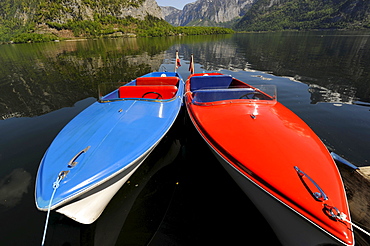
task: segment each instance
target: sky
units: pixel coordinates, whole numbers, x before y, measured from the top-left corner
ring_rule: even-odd
[[[159,6],[172,6],[179,9],[183,9],[184,5],[188,4],[189,3],[197,1],[195,0],[156,0]]]

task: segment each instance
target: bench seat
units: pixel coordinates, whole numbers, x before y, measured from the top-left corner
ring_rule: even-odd
[[[136,85],[173,85],[177,86],[178,83],[180,79],[177,77],[140,77],[136,79]]]
[[[216,89],[221,88],[225,89],[229,87],[233,79],[232,76],[228,75],[210,75],[206,76],[199,76],[191,77],[190,80],[190,90],[193,91],[201,89],[209,89],[213,88]]]
[[[236,89],[206,89],[198,90],[193,92],[194,102],[201,103],[219,101],[225,100],[240,99],[242,96],[244,100],[245,99],[250,99],[254,96],[252,92],[254,92],[254,89],[250,88],[238,88]],[[246,95],[248,93],[252,93],[249,95]],[[244,95],[245,95],[247,96],[243,97]]]
[[[153,86],[146,85],[148,86],[142,86],[138,85],[140,86],[120,86],[118,92],[119,98],[136,98],[157,99],[170,99],[174,97],[176,95],[177,91],[177,87],[173,85],[169,85],[157,86],[153,85]]]

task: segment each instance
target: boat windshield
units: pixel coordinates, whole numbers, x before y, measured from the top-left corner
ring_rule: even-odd
[[[213,105],[218,104],[238,102],[246,103],[250,102],[257,103],[255,102],[272,104],[270,103],[276,103],[277,98],[276,89],[276,85],[259,85],[250,88],[246,87],[228,88],[219,89],[217,88],[204,88],[197,90],[193,91],[193,103],[196,104],[208,105],[209,104]]]

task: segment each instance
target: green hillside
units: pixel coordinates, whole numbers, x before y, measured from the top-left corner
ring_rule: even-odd
[[[237,30],[250,31],[288,30],[291,29],[305,30],[314,29],[349,29],[370,28],[370,1],[364,0],[284,0],[276,1],[273,5],[271,0],[258,0],[240,21],[235,26]]]
[[[35,0],[2,0],[0,3],[0,42],[39,42],[63,39],[96,37],[145,36],[195,35],[204,34],[229,33],[234,32],[230,29],[205,27],[187,28],[173,27],[164,20],[149,14],[154,12],[159,15],[156,11],[155,6],[150,6],[150,10],[143,7],[143,3],[147,0]],[[128,8],[133,9],[137,8],[140,16],[127,16]]]
[[[57,23],[62,27],[68,28],[73,27],[72,31],[81,36],[88,35],[103,28],[98,24],[100,15],[99,11],[109,13],[105,16],[116,13],[118,9],[131,6],[136,7],[140,6],[144,0],[87,0],[77,1],[55,0],[2,0],[0,3],[0,41],[7,41],[13,39],[19,40],[28,37],[33,41],[45,41],[58,38],[56,33],[45,30],[45,24],[40,28],[41,24]],[[76,12],[76,7],[81,12],[85,10],[94,10],[93,17],[89,19],[81,13]]]

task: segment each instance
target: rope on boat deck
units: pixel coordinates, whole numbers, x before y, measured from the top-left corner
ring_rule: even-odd
[[[365,234],[369,236],[370,236],[370,232],[367,231],[362,228],[354,223],[347,219],[347,215],[343,213],[340,213],[340,214],[337,218],[346,222],[350,224],[354,227],[356,228]]]
[[[44,246],[48,224],[50,213],[52,202],[57,189],[59,188],[60,182],[65,176],[64,172],[60,172],[56,180],[53,184],[53,192],[51,197],[50,200],[47,213],[46,221],[45,223],[43,236],[42,243],[41,245]]]
[[[369,236],[370,236],[370,232],[369,232],[357,225],[351,221],[347,219],[347,215],[342,212],[341,212],[335,207],[330,206],[326,204],[325,203],[325,207],[329,212],[332,218],[347,222],[348,223],[365,234]]]

